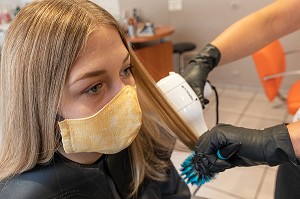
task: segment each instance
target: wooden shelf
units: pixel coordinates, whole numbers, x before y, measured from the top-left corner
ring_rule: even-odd
[[[152,41],[161,39],[172,34],[175,30],[173,27],[169,26],[158,26],[156,27],[155,28],[155,35],[151,36],[137,37],[129,38],[128,36],[127,40],[128,42],[133,43],[143,43]]]
[[[175,29],[170,26],[158,26],[155,30],[155,35],[151,36],[139,37],[129,38],[126,40],[134,45],[141,46],[143,47],[136,48],[135,52],[138,57],[155,81],[158,81],[169,74],[170,71],[173,71],[173,47],[172,42],[163,40],[163,38],[167,37],[173,33]]]

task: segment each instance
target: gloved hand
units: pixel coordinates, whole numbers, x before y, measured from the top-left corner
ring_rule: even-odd
[[[214,46],[210,44],[208,44],[203,48],[199,54],[190,61],[187,67],[182,75],[183,77],[192,88],[195,92],[196,94],[199,98],[203,108],[205,108],[205,105],[209,102],[208,100],[204,98],[203,92],[207,77],[210,71],[215,67],[216,67],[219,62],[221,55],[219,50]]]
[[[275,166],[287,162],[291,162],[295,164],[299,164],[294,152],[294,150],[289,135],[287,127],[283,124],[261,130],[250,129],[223,124],[219,124],[202,135],[197,142],[195,151],[198,158],[197,165],[201,171],[205,171],[206,174],[210,172],[213,173],[223,171],[226,169],[238,166],[252,166],[262,164],[267,164],[270,166]],[[240,149],[232,156],[226,160],[221,160],[215,157],[218,150],[235,143],[241,143]]]

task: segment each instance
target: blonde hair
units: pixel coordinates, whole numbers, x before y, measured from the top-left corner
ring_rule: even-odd
[[[163,180],[168,163],[159,153],[171,152],[173,145],[170,140],[173,136],[177,137],[187,146],[191,149],[194,147],[197,137],[187,124],[183,122],[156,88],[155,83],[138,59],[132,49],[127,44],[125,36],[117,21],[106,11],[95,4],[85,0],[46,0],[33,2],[22,9],[11,24],[4,42],[1,59],[0,76],[0,130],[1,134],[0,141],[0,180],[8,178],[33,168],[37,164],[46,163],[52,158],[54,153],[61,143],[56,118],[57,112],[68,72],[84,46],[90,33],[100,26],[115,28],[119,33],[131,56],[133,67],[132,71],[138,90],[139,101],[143,112],[143,124],[139,134],[130,147],[130,153],[133,175],[132,189],[129,196],[136,194],[139,186],[145,177],[157,180]]]

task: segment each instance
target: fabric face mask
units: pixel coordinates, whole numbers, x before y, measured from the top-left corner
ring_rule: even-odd
[[[142,112],[139,105],[136,90],[137,88],[127,85],[107,104],[99,111],[95,114],[89,117],[77,119],[66,119],[60,122],[59,123],[62,139],[64,149],[66,153],[91,152],[96,152],[106,154],[116,154],[130,145],[136,137],[142,124]]]

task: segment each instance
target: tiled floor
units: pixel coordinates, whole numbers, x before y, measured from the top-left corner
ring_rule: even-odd
[[[229,123],[238,126],[253,128],[263,128],[272,126],[284,122],[291,122],[293,117],[287,113],[286,108],[278,99],[273,102],[269,102],[262,90],[253,91],[249,89],[233,88],[217,88],[219,95],[219,123]],[[203,185],[197,192],[195,196],[200,198],[215,199],[274,199],[274,189],[277,167],[259,166],[245,168],[237,167],[218,174],[216,178],[210,182]],[[215,97],[211,94],[210,99],[210,103],[204,111],[204,116],[208,126],[210,128],[215,125],[216,119]],[[172,160],[177,168],[179,168],[181,163],[190,153],[175,151],[172,156]],[[192,194],[197,187],[190,187]]]

